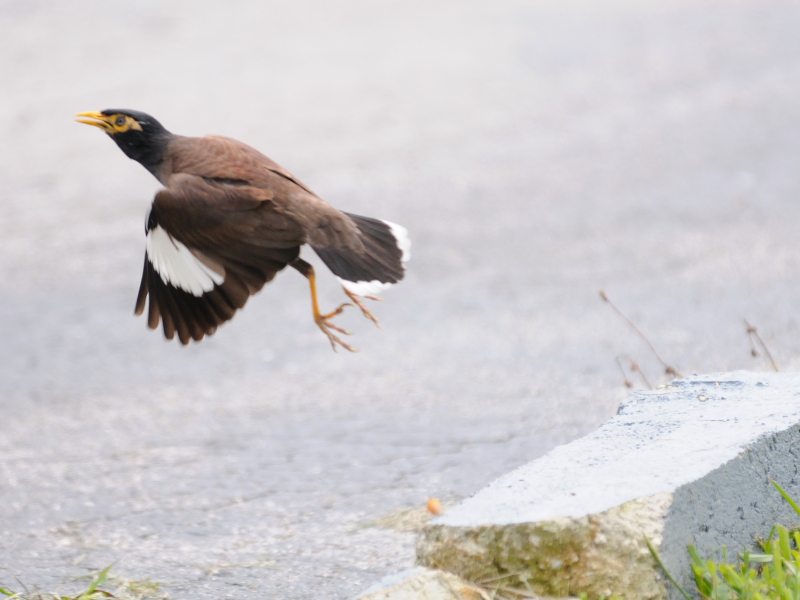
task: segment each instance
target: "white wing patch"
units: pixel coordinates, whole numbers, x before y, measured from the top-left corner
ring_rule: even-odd
[[[382,291],[392,286],[392,283],[381,282],[378,280],[353,282],[337,277],[342,286],[351,293],[360,296],[376,296]],[[406,228],[398,224],[382,220],[389,228],[396,241],[396,246],[402,251],[401,260],[402,263],[406,263],[410,258],[410,252],[411,242]]]
[[[411,242],[406,228],[398,224],[386,221],[381,221],[390,227],[391,232],[395,238],[397,243],[397,247],[402,251],[401,261],[404,263],[410,259],[410,254]]]
[[[213,290],[215,284],[220,286],[224,281],[224,276],[207,265],[186,246],[174,238],[165,230],[157,225],[148,232],[146,246],[147,258],[164,283],[183,290],[197,297],[201,296],[206,292]]]

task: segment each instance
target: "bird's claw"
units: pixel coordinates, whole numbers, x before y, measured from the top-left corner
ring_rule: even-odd
[[[337,344],[349,351],[354,352],[358,351],[346,343],[331,331],[331,329],[346,335],[352,335],[352,333],[330,322],[328,320],[337,315],[342,313],[347,306],[353,305],[346,303],[341,305],[334,311],[325,315],[320,315],[315,318],[315,322],[322,331],[328,338],[334,351],[338,351]]]
[[[378,328],[382,328],[379,321],[355,295],[351,292],[345,288],[344,290],[346,294],[358,308],[360,308],[364,316],[374,322]],[[363,298],[376,301],[381,301],[384,299],[373,296],[363,296]]]
[[[353,306],[349,303],[343,303],[336,309],[330,313],[324,315],[320,315],[319,319],[323,320],[327,320],[331,318],[344,312],[344,309],[348,306]],[[333,327],[342,332],[347,333],[342,330],[335,327]]]

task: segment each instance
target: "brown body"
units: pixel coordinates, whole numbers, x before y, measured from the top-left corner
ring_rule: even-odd
[[[313,268],[299,257],[300,246],[309,244],[340,279],[348,296],[375,320],[356,297],[372,284],[384,286],[402,279],[407,249],[396,233],[403,228],[390,223],[341,212],[321,199],[286,170],[252,147],[230,138],[215,136],[196,138],[172,135],[150,116],[132,111],[83,113],[101,122],[83,121],[103,128],[130,157],[142,163],[165,187],[156,194],[147,222],[148,248],[135,313],[142,314],[149,295],[148,325],[155,329],[162,322],[166,337],[171,339],[177,334],[182,343],[201,339],[226,321],[283,268],[289,264],[310,279],[315,320],[336,348],[336,344],[351,349],[329,330],[345,331],[327,321],[344,308],[322,316],[317,305]]]
[[[343,213],[322,200],[285,169],[252,147],[233,139],[217,136],[198,138],[176,136],[169,144],[163,165],[154,174],[166,188],[156,196],[155,205],[169,205],[171,195],[189,197],[189,202],[228,211],[257,210],[260,217],[267,220],[267,227],[276,232],[293,230],[297,236],[292,240],[297,244],[307,243],[319,247],[361,247],[356,224]]]

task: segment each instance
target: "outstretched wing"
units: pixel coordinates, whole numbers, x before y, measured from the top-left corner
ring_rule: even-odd
[[[219,325],[232,318],[237,310],[243,307],[250,296],[256,293],[282,269],[297,258],[305,236],[303,229],[295,220],[275,210],[269,191],[246,185],[233,185],[184,174],[171,177],[168,188],[156,194],[146,225],[147,245],[143,274],[135,310],[137,316],[142,314],[149,295],[148,325],[155,330],[161,321],[166,338],[174,339],[176,332],[182,344],[188,344],[191,339],[198,341],[214,332]]]

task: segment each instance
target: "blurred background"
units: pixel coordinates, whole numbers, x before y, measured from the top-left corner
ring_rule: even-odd
[[[413,565],[413,520],[430,496],[451,505],[507,471],[591,430],[611,416],[630,389],[647,387],[638,373],[622,373],[636,360],[653,386],[670,381],[644,341],[599,296],[600,289],[645,332],[665,360],[683,374],[772,367],[764,354],[753,357],[743,319],[755,325],[783,371],[800,366],[798,223],[800,219],[800,4],[774,0],[571,0],[235,1],[220,3],[167,0],[130,2],[1,0],[0,16],[0,587],[69,591],[82,585],[69,579],[116,562],[114,572],[133,580],[152,579],[175,599],[348,598],[383,575]],[[340,209],[402,223],[414,241],[407,279],[374,306],[382,331],[351,309],[336,322],[350,329],[359,354],[334,353],[312,320],[306,281],[296,272],[283,272],[212,338],[183,349],[132,316],[144,252],[143,219],[159,183],[99,131],[73,122],[75,112],[129,107],[151,113],[176,134],[224,134],[256,146]],[[333,308],[345,298],[332,276],[323,276],[323,305]]]

